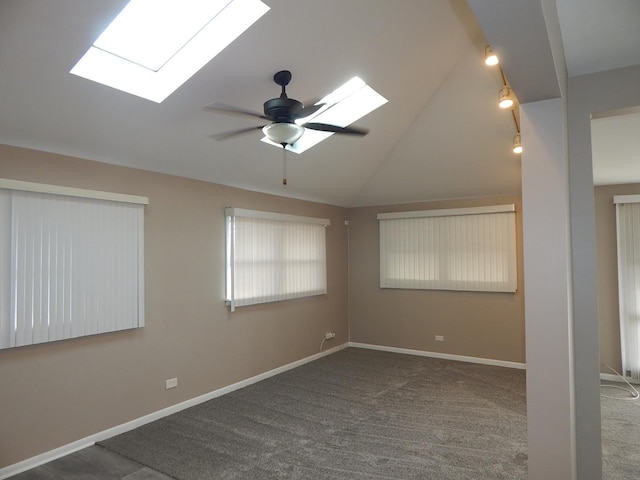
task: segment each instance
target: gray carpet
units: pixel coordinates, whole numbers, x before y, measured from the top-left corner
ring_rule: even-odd
[[[505,479],[514,480],[527,478],[525,383],[525,371],[361,349],[350,348],[269,379],[170,416],[100,443],[104,447],[180,480],[219,479],[403,479]]]
[[[640,476],[640,400],[628,401],[632,396],[630,389],[622,383],[603,382],[603,384],[616,385],[614,389],[605,387],[601,388],[601,408],[603,475],[603,480],[637,480]],[[627,391],[621,391],[620,387]]]

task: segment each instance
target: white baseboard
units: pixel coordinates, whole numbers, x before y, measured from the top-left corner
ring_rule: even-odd
[[[624,382],[624,380],[620,377],[616,375],[610,374],[600,373],[600,379],[602,380],[625,383]]]
[[[98,442],[126,432],[167,416],[258,382],[303,365],[346,348],[350,345],[346,343],[335,347],[255,376],[166,408],[86,437],[52,450],[0,469],[0,480],[5,479],[93,445]]]
[[[515,362],[505,361],[475,357],[464,356],[434,352],[401,348],[354,342],[349,342],[348,346],[358,348],[362,348],[389,352],[429,357],[436,358],[488,365],[519,369],[526,369],[526,364]]]
[[[626,384],[627,382],[633,385],[640,385],[640,382],[636,381],[629,377],[625,378],[621,377],[622,376],[612,374],[600,373],[600,379],[603,380],[621,383],[625,383]]]
[[[462,356],[451,354],[446,354],[435,352],[400,348],[354,342],[348,342],[349,347],[369,349],[395,353],[415,355],[474,363],[505,367],[519,369],[526,369],[526,364],[522,363],[496,360],[474,357]],[[613,382],[626,383],[624,378],[613,374],[600,373],[600,379]],[[632,384],[638,385],[639,383],[628,378],[625,380]]]

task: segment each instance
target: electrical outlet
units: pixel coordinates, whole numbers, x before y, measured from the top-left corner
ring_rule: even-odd
[[[444,341],[444,336],[440,335],[436,335],[435,337],[435,341],[440,341],[440,342]]]
[[[166,382],[166,387],[167,391],[169,389],[176,388],[178,385],[178,381],[177,377],[175,378],[167,379]]]
[[[328,332],[326,333],[325,334],[325,339],[327,340],[335,338],[336,334],[333,332]]]

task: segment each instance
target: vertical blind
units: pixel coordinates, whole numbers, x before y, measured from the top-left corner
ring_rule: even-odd
[[[640,381],[640,202],[640,196],[635,195],[613,197],[616,204],[617,234],[619,306],[622,362],[624,374],[636,381]]]
[[[236,306],[241,306],[325,294],[327,290],[326,267],[326,228],[329,224],[329,220],[325,219],[279,214],[234,208],[227,208],[225,212],[227,229],[227,266],[226,299],[233,312]]]
[[[0,348],[14,347],[144,326],[143,277],[143,204],[136,203],[141,197],[124,196],[126,201],[104,199],[110,196],[97,191],[94,198],[86,198],[87,191],[62,189],[53,194],[28,189],[42,190],[40,185],[18,182],[25,190],[13,188],[18,184],[4,181],[0,183],[0,222],[3,227],[0,236]]]
[[[515,292],[517,287],[515,209],[514,205],[378,214],[380,233],[380,287],[385,288]]]

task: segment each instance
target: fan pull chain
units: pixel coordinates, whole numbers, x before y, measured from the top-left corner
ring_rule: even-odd
[[[286,144],[282,143],[283,151],[283,185],[286,186],[287,184],[287,161],[286,148]]]

